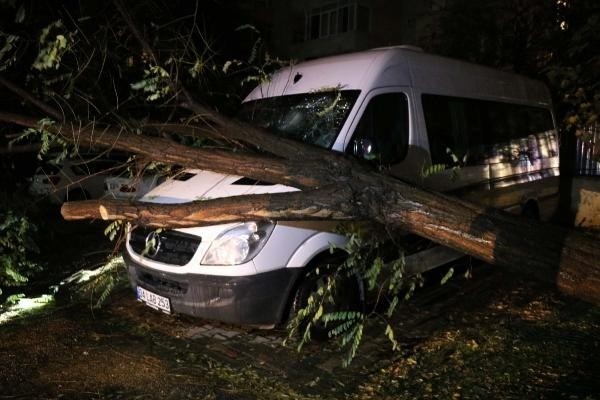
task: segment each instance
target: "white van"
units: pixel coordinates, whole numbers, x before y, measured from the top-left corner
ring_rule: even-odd
[[[243,102],[241,117],[278,134],[366,160],[402,179],[465,197],[473,201],[544,219],[552,214],[558,195],[558,147],[550,96],[544,85],[524,77],[425,53],[416,49],[399,46],[325,58],[301,63],[276,72],[270,81],[255,88]],[[306,273],[328,261],[330,245],[344,246],[347,237],[332,232],[333,223],[288,221],[254,221],[174,230],[136,229],[130,233],[125,254],[130,280],[139,300],[162,311],[189,314],[215,320],[244,324],[275,325],[285,321],[290,309],[298,307],[299,294],[306,289]],[[284,192],[297,189],[238,176],[227,176],[202,170],[186,170],[148,193],[142,201],[169,203],[247,194]],[[414,271],[423,271],[449,262],[461,256],[458,252],[439,246],[429,245],[426,249],[406,256],[407,267]],[[430,165],[445,166],[432,176],[423,173]]]

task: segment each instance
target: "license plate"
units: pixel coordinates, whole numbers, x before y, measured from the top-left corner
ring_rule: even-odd
[[[171,308],[169,299],[154,293],[139,286],[137,288],[137,299],[142,302],[151,307],[157,310],[160,310],[166,313],[171,314]]]

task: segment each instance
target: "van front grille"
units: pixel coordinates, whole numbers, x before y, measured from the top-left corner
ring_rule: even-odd
[[[142,286],[146,287],[151,290],[154,290],[163,295],[174,296],[183,295],[187,293],[188,288],[188,284],[183,282],[179,282],[165,278],[146,272],[142,271],[138,271],[137,274],[139,282],[141,282]]]
[[[172,230],[162,231],[151,228],[137,228],[130,233],[129,243],[134,252],[141,256],[155,261],[178,266],[182,266],[188,263],[193,257],[201,242],[201,238],[196,236],[191,235]]]

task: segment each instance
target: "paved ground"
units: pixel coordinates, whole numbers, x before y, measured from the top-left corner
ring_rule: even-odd
[[[34,398],[55,399],[214,399],[227,400],[256,399],[338,399],[491,398],[530,399],[549,398],[594,399],[600,391],[600,373],[596,362],[599,352],[600,312],[586,303],[569,301],[525,279],[514,279],[493,268],[485,266],[474,270],[474,279],[457,277],[444,286],[430,285],[404,306],[394,323],[402,350],[393,353],[378,324],[372,324],[366,332],[357,358],[349,368],[342,368],[340,351],[332,344],[312,343],[298,354],[293,343],[282,347],[286,332],[279,330],[261,330],[237,327],[181,316],[169,316],[151,309],[136,301],[131,290],[117,291],[102,310],[91,311],[88,304],[60,306],[49,314],[41,314],[0,327],[0,399]]]

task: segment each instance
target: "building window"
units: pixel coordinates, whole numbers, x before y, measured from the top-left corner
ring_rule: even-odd
[[[347,0],[342,0],[311,9],[306,18],[305,40],[312,40],[335,35],[351,31],[368,32],[370,27],[370,10],[367,6],[361,5],[357,1]]]
[[[433,0],[431,4],[431,10],[435,12],[438,11],[442,11],[446,5],[446,0]]]

